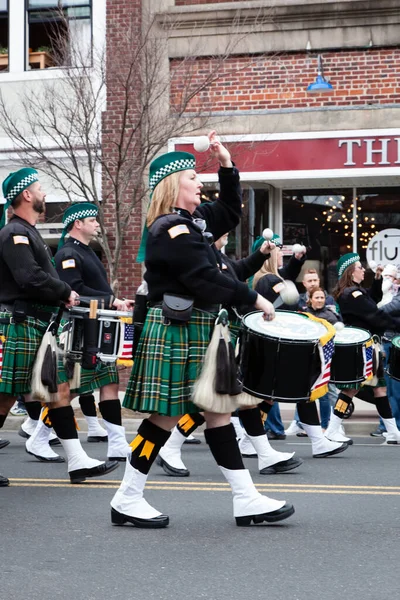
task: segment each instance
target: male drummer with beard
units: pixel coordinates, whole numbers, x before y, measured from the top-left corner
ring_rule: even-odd
[[[37,170],[30,168],[23,168],[11,174],[4,180],[2,188],[5,199],[4,211],[0,226],[0,333],[1,360],[0,365],[0,428],[4,423],[7,415],[19,394],[28,395],[31,391],[32,368],[42,339],[53,313],[59,310],[60,303],[64,303],[67,308],[77,304],[79,296],[68,283],[61,281],[54,267],[50,251],[35,226],[39,216],[44,212],[45,194],[41,187]],[[50,403],[48,409],[57,434],[67,452],[71,454],[68,437],[77,437],[73,414],[66,412],[55,403]],[[73,461],[71,478],[75,476],[74,470],[79,468],[79,476],[101,476],[119,465],[90,459],[80,446],[78,439],[74,447],[74,455],[80,454],[80,460]],[[10,205],[13,210],[13,215],[8,224],[4,227],[6,212]],[[0,477],[0,486],[8,486],[8,478]],[[74,435],[67,435],[71,430]]]
[[[288,472],[300,466],[303,461],[294,457],[294,453],[284,453],[273,450],[265,433],[260,410],[256,404],[252,407],[246,407],[238,411],[239,417],[248,438],[252,443],[258,458],[258,465],[260,474],[271,474]],[[175,477],[185,477],[191,475],[183,462],[181,456],[181,449],[184,442],[205,420],[201,413],[185,414],[172,431],[169,439],[159,452],[156,462],[163,468],[166,474]],[[228,233],[217,240],[213,246],[219,267],[223,273],[230,276],[236,280],[245,281],[258,271],[270,255],[271,250],[275,247],[273,243],[264,241],[255,252],[248,257],[241,260],[232,260],[221,250],[228,244]],[[239,323],[237,315],[229,309],[228,311],[231,324],[231,330],[237,330]],[[254,307],[238,307],[238,312],[243,315]]]
[[[64,228],[55,258],[56,268],[60,279],[77,290],[80,295],[98,300],[105,309],[115,309],[121,311],[132,310],[132,302],[121,300],[115,297],[109,284],[104,266],[89,244],[96,237],[100,226],[97,220],[98,208],[91,202],[72,203],[65,211],[63,217]],[[99,408],[107,433],[108,445],[107,456],[109,460],[124,461],[129,450],[121,417],[121,406],[118,394],[118,375],[115,362],[108,365],[102,364],[93,370],[81,369],[80,389],[71,389],[71,397],[79,395],[84,397],[81,406],[88,423],[88,436],[98,438],[104,430],[98,424],[92,391],[100,388],[100,397]],[[26,442],[31,452],[40,459],[40,447],[35,442],[35,434]],[[63,385],[68,384],[68,376],[62,367],[59,371],[59,382]],[[64,244],[64,238],[68,232],[70,236]],[[46,419],[45,424],[50,425]]]

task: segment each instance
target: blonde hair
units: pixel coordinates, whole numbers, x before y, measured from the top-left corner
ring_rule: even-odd
[[[162,179],[159,184],[155,187],[147,214],[146,221],[147,227],[150,227],[157,217],[171,213],[177,201],[179,190],[179,180],[182,171],[178,172],[175,172]]]
[[[271,250],[270,257],[266,259],[261,268],[254,276],[252,285],[253,289],[255,288],[257,283],[263,276],[268,274],[272,274],[281,278],[278,272],[278,253],[276,248]]]

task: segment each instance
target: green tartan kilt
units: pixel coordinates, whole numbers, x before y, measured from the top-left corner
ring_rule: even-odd
[[[149,310],[137,350],[132,371],[124,399],[123,406],[132,410],[142,412],[156,412],[162,415],[177,416],[192,412],[199,412],[199,408],[190,401],[192,389],[195,381],[199,374],[212,332],[216,315],[194,309],[192,317],[188,323],[180,325],[164,325],[161,308],[154,307]]]
[[[77,389],[71,389],[71,391],[77,395],[81,395],[90,393],[111,383],[119,384],[119,378],[117,370],[116,363],[104,364],[106,363],[98,363],[94,370],[81,369],[81,386]],[[68,383],[68,379],[66,374],[62,355],[61,355],[58,362],[58,383]],[[61,321],[59,331],[59,336],[63,331],[64,327],[68,324],[68,320],[63,318]]]
[[[31,317],[27,317],[22,323],[0,323],[0,347],[2,351],[2,360],[0,360],[0,392],[14,396],[22,394],[29,394],[31,391],[31,384],[33,365],[41,342],[48,325],[48,322]],[[11,313],[5,312],[0,312],[0,319],[8,319]]]
[[[94,370],[81,369],[81,386],[77,389],[71,389],[71,391],[77,395],[81,395],[90,393],[97,389],[101,388],[108,384],[114,383],[119,384],[119,377],[115,363],[107,364],[99,363]],[[63,363],[59,360],[58,371],[58,384],[67,383],[68,381]]]

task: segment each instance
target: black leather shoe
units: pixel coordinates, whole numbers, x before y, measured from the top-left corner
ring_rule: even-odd
[[[187,477],[190,475],[190,471],[187,469],[179,469],[169,465],[164,459],[163,460],[159,454],[156,459],[156,464],[162,467],[165,473],[170,476],[175,477]]]
[[[51,440],[50,439],[49,444],[51,446],[61,446],[61,440],[60,442],[59,438],[55,438]]]
[[[374,431],[370,432],[370,436],[375,437],[383,437],[383,432],[380,428],[379,425]]]
[[[287,460],[282,461],[268,467],[266,467],[260,470],[260,474],[271,474],[282,473],[290,471],[298,467],[303,464],[303,460],[299,458],[293,458],[293,457]]]
[[[107,461],[95,467],[83,469],[79,469],[69,472],[70,480],[71,484],[77,484],[82,483],[88,478],[95,477],[99,477],[111,472],[116,469],[119,465],[119,461]]]
[[[98,442],[108,442],[108,437],[107,435],[105,436],[88,436],[87,438],[87,442],[97,443]]]
[[[0,439],[0,449],[4,448],[10,444],[10,441],[5,439]]]
[[[18,435],[25,439],[29,439],[30,437],[30,435],[22,429],[22,427],[21,426],[18,432]]]
[[[348,442],[344,442],[341,446],[333,450],[319,454],[315,455],[313,455],[313,458],[322,458],[331,456],[344,452],[349,446]]]
[[[239,526],[246,526],[250,525],[252,521],[256,524],[264,522],[274,523],[285,519],[291,516],[295,511],[294,506],[290,504],[286,504],[281,508],[277,510],[267,513],[256,515],[236,517],[236,524]]]
[[[169,517],[165,515],[161,515],[150,519],[143,519],[134,517],[120,513],[113,508],[111,508],[111,521],[113,525],[123,526],[126,523],[130,523],[134,526],[140,528],[163,528],[168,526],[169,522]]]
[[[285,440],[286,438],[286,434],[277,434],[271,431],[267,431],[267,435],[268,439],[273,440]]]
[[[65,460],[62,456],[52,457],[46,457],[38,455],[25,449],[27,453],[33,456],[42,462],[62,463],[66,462],[65,461]]]
[[[184,442],[184,444],[188,444],[195,445],[201,444],[201,440],[197,438],[193,437],[191,438],[187,438]]]
[[[5,487],[9,486],[10,482],[9,482],[8,478],[4,477],[5,476],[0,475],[0,487]]]

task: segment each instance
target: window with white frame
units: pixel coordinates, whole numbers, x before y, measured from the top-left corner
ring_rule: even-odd
[[[28,70],[67,66],[90,66],[92,61],[92,0],[27,0],[27,43],[29,50],[26,63],[26,69]]]
[[[0,71],[4,71],[8,70],[8,56],[9,52],[8,48],[9,36],[9,30],[8,7],[8,0],[0,0]]]

